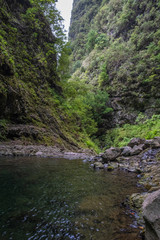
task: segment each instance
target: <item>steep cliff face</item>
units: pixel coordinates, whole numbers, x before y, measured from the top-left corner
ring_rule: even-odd
[[[39,97],[38,93],[45,91],[46,87],[45,84],[48,84],[48,87],[56,87],[56,83],[58,79],[56,71],[56,57],[54,44],[55,42],[55,38],[52,33],[50,28],[43,15],[37,12],[37,18],[31,18],[29,11],[31,8],[29,1],[10,1],[2,1],[0,16],[1,20],[1,32],[0,39],[1,53],[0,57],[1,95],[0,94],[1,106],[0,117],[4,117],[13,120],[13,121],[22,123],[27,120],[29,121],[32,113],[35,109],[35,106],[30,103],[37,102],[37,110],[41,108],[39,104],[43,101],[43,97]]]
[[[110,94],[110,105],[114,111],[105,116],[105,128],[110,128],[127,123],[134,123],[139,114],[150,117],[154,114],[160,114],[160,80],[159,76],[160,70],[160,33],[159,29],[160,19],[160,5],[158,0],[137,1],[133,0],[90,0],[86,1],[82,0],[74,0],[70,30],[70,39],[73,52],[72,57],[73,66],[71,71],[74,72],[73,78],[77,77],[81,80],[94,84],[95,91],[99,88],[104,90]]]
[[[27,138],[49,144],[58,144],[72,149],[76,144],[72,137],[72,134],[68,134],[69,126],[63,122],[64,116],[63,112],[60,108],[60,99],[62,96],[62,91],[59,85],[59,78],[57,72],[57,39],[53,34],[50,25],[40,9],[39,10],[27,0],[0,0],[0,131],[0,139],[4,135],[12,139],[17,138]]]

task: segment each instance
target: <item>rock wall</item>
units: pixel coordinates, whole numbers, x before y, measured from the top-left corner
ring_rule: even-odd
[[[59,98],[62,97],[62,90],[60,86],[60,81],[57,72],[57,58],[56,39],[46,18],[40,8],[36,8],[36,6],[32,6],[29,0],[0,0],[0,140],[7,138],[16,139],[21,138],[25,142],[27,138],[36,142],[61,145],[71,149],[76,148],[76,141],[69,132],[69,127],[63,120],[64,113],[59,108]]]
[[[56,88],[58,77],[56,71],[56,67],[57,63],[55,49],[54,47],[55,39],[47,22],[42,13],[33,13],[34,18],[29,11],[31,7],[29,0],[22,1],[18,0],[17,1],[1,0],[2,8],[1,6],[0,13],[1,24],[0,41],[1,52],[0,59],[0,75],[1,79],[0,92],[0,99],[1,103],[0,110],[0,117],[10,119],[15,122],[25,122],[30,119],[33,113],[38,120],[39,114],[43,115],[42,109],[39,105],[43,106],[42,100],[39,95],[45,90],[46,86]],[[48,44],[54,45],[52,47],[52,54],[47,56],[47,52],[50,50]],[[36,103],[36,112],[35,107],[34,103]]]

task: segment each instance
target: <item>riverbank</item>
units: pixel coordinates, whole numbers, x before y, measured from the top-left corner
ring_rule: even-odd
[[[132,139],[128,145],[124,147],[120,148],[111,148],[106,150],[105,152],[98,155],[94,158],[94,162],[90,165],[96,169],[102,169],[112,171],[115,169],[119,169],[130,172],[133,172],[137,174],[138,182],[144,189],[144,193],[135,193],[128,197],[128,199],[124,204],[128,205],[138,213],[137,221],[138,221],[142,228],[142,232],[144,232],[143,228],[145,228],[145,240],[156,240],[160,239],[160,233],[157,226],[157,222],[160,222],[160,217],[159,213],[160,205],[160,168],[160,137],[156,137],[153,139],[148,140],[137,138]]]
[[[142,185],[150,192],[160,189],[160,175],[159,171],[160,161],[160,137],[155,137],[154,139],[148,140],[137,138],[132,139],[128,145],[124,147],[120,148],[111,148],[106,150],[105,152],[98,155],[93,159],[94,161],[92,164],[93,167],[102,169],[113,170],[118,168],[129,172],[133,172],[137,173],[140,179],[139,183]]]
[[[75,152],[67,151],[67,150],[63,148],[59,148],[56,146],[35,145],[24,145],[19,141],[9,141],[11,142],[6,142],[0,143],[0,156],[8,156],[12,157],[17,156],[28,156],[47,157],[61,158],[70,159],[93,159],[94,157],[94,153],[92,150],[86,149],[80,149]]]

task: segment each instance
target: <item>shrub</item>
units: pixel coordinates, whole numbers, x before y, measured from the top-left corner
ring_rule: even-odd
[[[102,49],[108,45],[109,41],[109,38],[108,40],[106,34],[102,33],[96,38],[95,42],[96,44],[96,48],[101,49]]]
[[[101,73],[99,74],[98,81],[99,86],[100,88],[103,84],[104,82],[106,84],[108,82],[109,78],[108,73],[107,75],[106,64],[103,64],[101,68]]]
[[[88,34],[87,39],[86,48],[88,51],[89,52],[94,49],[94,47],[96,43],[97,32],[94,30],[92,28]]]
[[[112,110],[111,108],[107,107],[107,104],[109,97],[107,92],[100,90],[95,91],[97,92],[91,92],[87,93],[86,99],[85,100],[87,104],[91,107],[91,110],[93,114],[93,116],[98,125],[102,123],[103,116]]]
[[[139,119],[138,124],[133,125],[127,124],[126,124],[119,128],[117,128],[107,131],[105,140],[105,144],[107,148],[111,146],[120,147],[127,145],[132,138],[137,137],[141,138],[150,139],[160,135],[160,115],[153,115],[151,119],[148,119],[144,121],[144,117],[142,122],[141,118]]]

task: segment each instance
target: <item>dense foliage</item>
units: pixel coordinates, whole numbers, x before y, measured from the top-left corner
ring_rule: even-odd
[[[84,1],[77,1],[72,13],[73,17],[70,29],[70,38],[72,42],[72,46],[73,52],[72,56],[73,62],[80,62],[84,68],[86,77],[93,81],[93,77],[97,81],[101,72],[101,67],[105,65],[105,72],[109,77],[100,77],[100,81],[102,86],[110,90],[115,88],[120,85],[121,91],[125,91],[125,86],[127,81],[131,85],[137,82],[139,86],[148,90],[148,86],[152,86],[150,94],[155,94],[155,87],[159,82],[160,60],[159,62],[160,46],[159,40],[160,38],[160,33],[159,29],[160,17],[159,15],[160,7],[158,0],[154,1],[149,0],[145,1],[124,0],[119,1],[115,0],[106,0],[102,1],[87,1],[85,4]],[[90,51],[94,51],[88,60],[88,64],[84,60]],[[79,12],[81,13],[79,18],[75,19]],[[92,79],[89,77],[92,73]],[[92,8],[90,8],[90,4],[92,4]]]
[[[49,144],[58,143],[62,145],[66,142],[75,146],[81,145],[96,148],[96,144],[121,146],[131,138],[137,136],[149,138],[159,134],[160,93],[158,90],[160,86],[159,76],[160,70],[160,32],[159,28],[160,18],[159,14],[160,4],[158,0],[137,1],[133,0],[74,0],[71,25],[69,36],[71,44],[65,42],[65,36],[63,30],[62,18],[56,9],[54,0],[26,0],[22,1],[0,0],[0,81],[0,128],[1,132],[0,139],[4,140],[7,135],[7,127],[9,123],[24,124],[31,124],[48,129],[49,136],[42,134],[40,141]],[[139,116],[144,116],[143,122],[138,122]]]
[[[99,88],[110,95],[110,106],[114,110],[105,116],[103,127],[104,129],[113,128],[117,129],[125,124],[136,124],[136,118],[143,113],[145,117],[150,119],[155,114],[160,114],[160,62],[160,32],[159,28],[160,20],[160,2],[157,0],[138,1],[132,0],[100,0],[94,1],[90,0],[86,1],[81,0],[74,1],[74,5],[70,30],[70,36],[72,52],[71,59],[72,63],[71,68],[74,77],[78,76],[80,80],[84,81],[93,85],[96,92]],[[103,135],[101,139],[106,138]]]
[[[151,119],[149,119],[145,120],[145,117],[143,115],[139,115],[137,118],[136,124],[134,125],[127,124],[123,125],[123,127],[113,129],[106,132],[106,135],[104,140],[104,144],[106,148],[113,146],[118,147],[126,146],[130,141],[131,139],[136,137],[140,138],[151,139],[157,136],[160,136],[160,115],[153,115]]]
[[[70,78],[69,69],[69,57],[71,50],[69,43],[65,43],[65,36],[63,32],[62,19],[55,7],[55,1],[51,0],[26,0],[22,3],[21,1],[0,0],[0,19],[4,19],[0,23],[0,75],[1,79],[0,86],[0,99],[1,103],[0,110],[0,140],[5,140],[8,135],[8,126],[12,124],[24,124],[37,126],[40,129],[34,139],[29,139],[49,144],[57,144],[64,145],[96,147],[90,138],[97,132],[98,124],[107,110],[106,101],[108,101],[108,94],[102,91],[95,93],[91,85],[80,82],[78,78]],[[23,140],[31,136],[25,133]],[[98,106],[95,104],[98,99]]]
[[[8,135],[8,125],[15,124],[33,125],[38,127],[35,139],[29,139],[49,144],[58,144],[62,146],[78,146],[78,144],[84,146],[85,142],[89,141],[85,128],[88,124],[92,130],[88,130],[89,134],[96,131],[96,123],[87,115],[92,113],[86,109],[89,108],[83,103],[76,115],[79,117],[74,117],[75,112],[81,99],[81,95],[74,100],[71,106],[69,106],[69,99],[70,97],[65,89],[69,88],[67,81],[68,77],[68,65],[69,63],[68,56],[70,49],[69,45],[65,43],[65,37],[62,26],[62,19],[55,7],[55,1],[49,0],[39,0],[35,1],[29,0],[20,1],[0,0],[0,80],[0,140],[5,140]],[[23,140],[31,135],[25,134]],[[73,108],[72,112],[68,109]],[[85,111],[86,115],[87,120],[85,118]],[[92,123],[87,123],[88,120]]]

